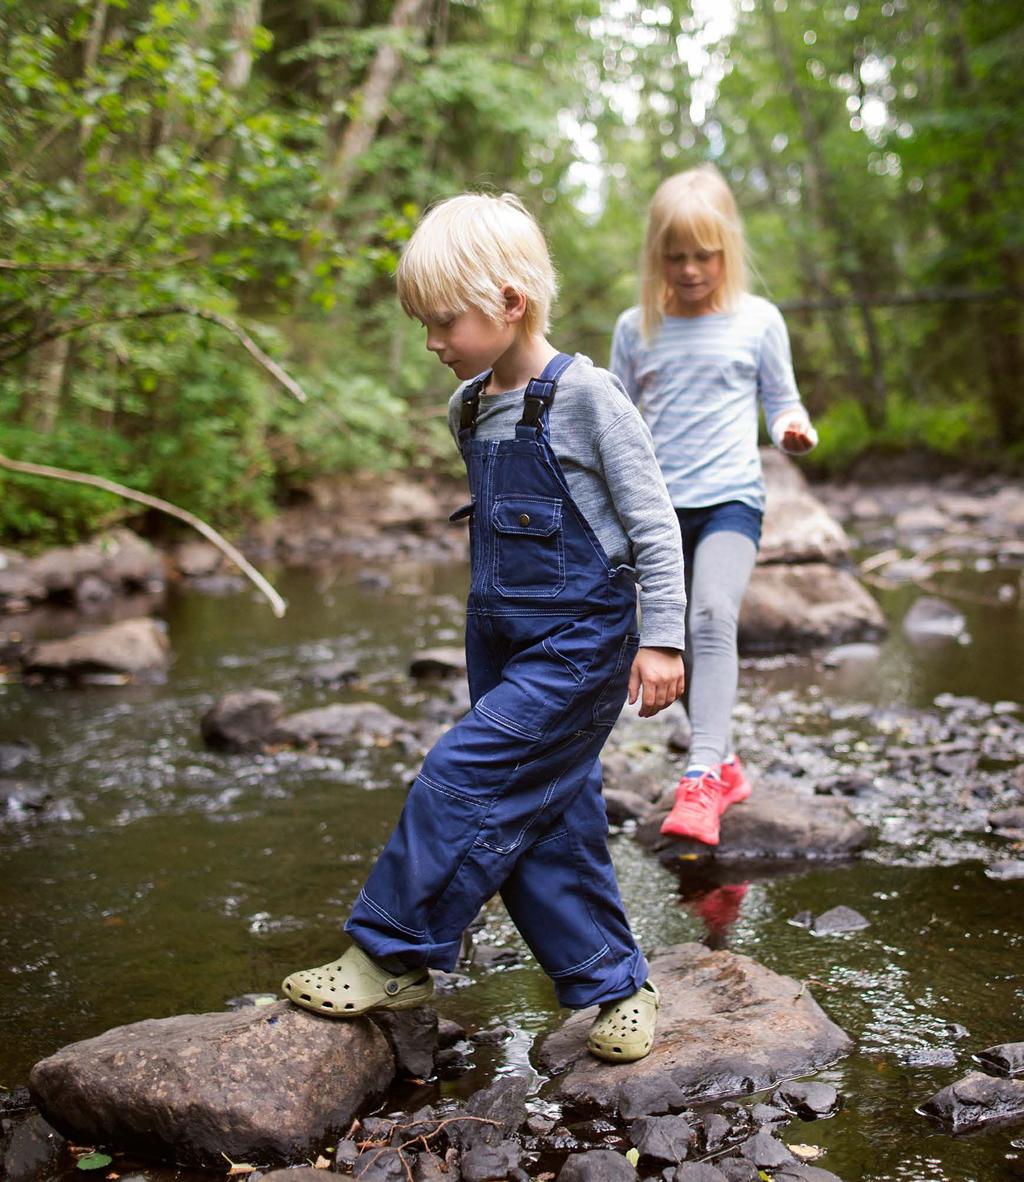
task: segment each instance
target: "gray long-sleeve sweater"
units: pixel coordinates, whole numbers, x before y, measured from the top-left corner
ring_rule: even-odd
[[[640,588],[641,644],[683,650],[685,602],[682,553],[678,523],[655,456],[650,431],[617,378],[579,353],[560,378],[550,414],[550,441],[576,504],[602,544],[612,565],[634,564]],[[476,436],[483,440],[512,438],[521,415],[525,388],[481,397]],[[462,386],[449,402],[449,426],[457,442]]]

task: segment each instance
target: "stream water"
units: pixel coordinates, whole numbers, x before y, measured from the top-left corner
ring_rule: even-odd
[[[350,566],[276,572],[290,611],[281,622],[247,592],[223,598],[173,593],[164,608],[176,659],[164,685],[58,689],[0,684],[0,741],[29,740],[40,754],[27,774],[50,790],[52,805],[0,825],[0,1086],[23,1083],[33,1062],[65,1044],[144,1017],[217,1010],[247,992],[274,991],[285,972],[339,954],[339,924],[395,818],[415,761],[386,747],[364,746],[332,754],[222,755],[203,749],[199,716],[224,691],[254,686],[277,690],[291,711],[333,700],[373,700],[414,719],[434,692],[408,679],[409,658],[420,647],[461,642],[463,567],[389,566],[386,590]],[[749,878],[736,869],[710,883],[661,866],[624,832],[612,839],[627,906],[644,949],[704,938],[810,982],[821,1005],[857,1040],[857,1052],[818,1076],[840,1088],[846,1103],[833,1120],[789,1127],[783,1139],[819,1145],[827,1152],[818,1163],[845,1179],[974,1182],[1024,1177],[1024,1126],[958,1139],[942,1134],[913,1112],[916,1105],[972,1068],[970,1053],[994,1043],[1024,1040],[1024,880],[999,880],[985,872],[1008,846],[976,823],[978,800],[967,801],[963,824],[949,806],[970,786],[952,783],[940,825],[927,824],[928,799],[874,806],[883,841],[870,855],[849,865],[809,865]],[[738,715],[744,752],[753,766],[841,757],[872,741],[881,709],[933,717],[960,697],[991,728],[1024,697],[1024,609],[1013,601],[996,606],[965,605],[971,642],[913,647],[896,625],[874,665],[828,672],[812,656],[744,662]],[[530,1071],[530,1045],[561,1020],[547,981],[526,954],[520,966],[469,971],[474,986],[441,996],[438,1009],[468,1026],[510,1025],[511,1040],[476,1050],[473,1068],[462,1078],[421,1088],[416,1104],[484,1086],[496,1072]],[[796,912],[843,903],[859,909],[872,925],[853,935],[817,938],[787,922]],[[304,670],[333,659],[350,659],[361,671],[357,684],[329,693],[301,680]],[[480,940],[519,950],[518,937],[499,905],[488,907]],[[706,894],[724,883],[738,916],[708,928]],[[983,596],[1020,573],[996,569],[971,576],[972,593]],[[905,589],[883,597],[895,625],[915,593]],[[194,1172],[139,1169],[147,1178],[190,1180]]]

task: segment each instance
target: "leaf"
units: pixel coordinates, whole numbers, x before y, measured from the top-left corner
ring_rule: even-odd
[[[626,1158],[635,1168],[639,1160],[639,1150],[635,1147],[628,1150],[625,1155]]]
[[[227,1177],[246,1175],[255,1171],[258,1167],[248,1163],[234,1163],[228,1156],[222,1152],[221,1155],[228,1163],[230,1168],[227,1173]]]
[[[75,1167],[80,1170],[91,1170],[103,1168],[111,1164],[113,1159],[110,1155],[100,1152],[92,1152],[78,1159]]]
[[[319,1155],[314,1163],[314,1169],[326,1169],[330,1168],[332,1164],[329,1158],[322,1155]]]
[[[787,1146],[792,1154],[803,1161],[812,1161],[822,1156],[825,1151],[819,1146],[804,1144],[792,1144]]]

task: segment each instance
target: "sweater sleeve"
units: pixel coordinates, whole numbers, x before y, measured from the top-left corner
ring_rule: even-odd
[[[760,344],[757,375],[757,386],[769,431],[776,446],[780,446],[781,434],[777,428],[783,416],[793,412],[800,413],[809,420],[801,401],[793,369],[789,336],[781,312],[773,305],[769,305],[770,309]]]
[[[603,430],[596,443],[608,491],[616,513],[631,543],[640,589],[641,645],[683,650],[685,642],[685,590],[681,541],[677,519],[655,456],[650,432],[637,410],[628,407]]]

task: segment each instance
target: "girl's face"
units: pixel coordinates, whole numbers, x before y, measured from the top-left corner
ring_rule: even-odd
[[[714,310],[714,297],[724,278],[724,251],[706,249],[691,241],[670,241],[662,257],[662,274],[668,292],[664,311],[669,315],[693,317],[703,315]]]
[[[471,307],[465,311],[453,314],[441,313],[423,322],[427,333],[426,348],[435,354],[442,363],[450,368],[459,380],[465,381],[493,367],[515,342],[518,328],[516,323],[496,322],[479,309]]]

